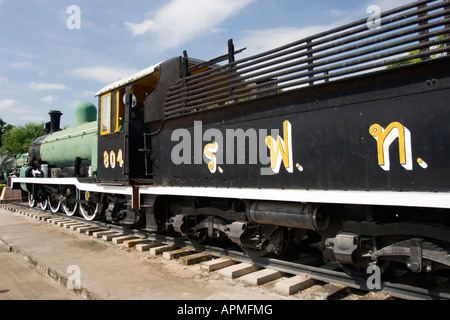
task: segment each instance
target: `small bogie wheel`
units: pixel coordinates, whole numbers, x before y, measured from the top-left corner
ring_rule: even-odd
[[[187,235],[188,240],[194,245],[200,245],[204,243],[208,238],[208,233],[207,229],[201,229],[197,231],[195,235],[191,234]]]
[[[88,221],[92,221],[95,220],[98,215],[98,206],[99,208],[98,202],[94,201],[93,202],[92,195],[89,191],[80,191],[80,205],[79,207],[80,213],[84,218],[84,219]]]
[[[281,254],[283,250],[284,246],[284,236],[283,229],[278,228],[271,235],[269,240],[267,240],[260,244],[259,247],[252,247],[241,245],[241,248],[247,256],[248,255],[250,258],[255,259],[260,258],[270,253]]]
[[[243,246],[241,246],[241,248],[245,254],[251,258],[251,259],[255,259],[260,258],[264,256],[270,252],[267,250],[267,246],[262,247],[261,249],[251,248]]]
[[[65,199],[62,204],[63,210],[65,214],[69,216],[73,216],[76,212],[78,207],[78,204],[76,200],[77,198],[77,193],[75,188],[73,187],[66,187],[63,192],[63,196]]]

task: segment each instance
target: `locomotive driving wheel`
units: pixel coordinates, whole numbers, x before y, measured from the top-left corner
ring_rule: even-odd
[[[42,210],[47,210],[48,206],[48,199],[43,200],[45,201],[40,202],[40,206]]]
[[[62,197],[64,197],[64,199],[62,203],[64,213],[69,216],[73,216],[75,214],[78,207],[77,198],[77,191],[75,187],[73,186],[68,186],[64,188],[63,187],[63,192]]]
[[[80,191],[80,207],[79,205],[80,214],[88,221],[93,221],[98,215],[98,206],[99,208],[98,202],[93,200],[93,194],[88,191],[83,191],[85,192]]]
[[[35,207],[37,203],[36,202],[35,197],[34,199],[33,193],[29,192],[28,195],[28,201],[29,205],[31,208]]]
[[[53,213],[58,213],[61,207],[61,196],[58,194],[54,194],[52,193],[48,198],[48,206]]]

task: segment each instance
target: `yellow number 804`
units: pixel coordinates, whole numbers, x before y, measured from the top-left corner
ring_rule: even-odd
[[[114,151],[110,151],[108,154],[108,151],[104,151],[103,155],[104,157],[104,164],[105,168],[109,168],[110,166],[113,170],[116,166],[116,164],[119,164],[120,167],[123,167],[124,162],[123,157],[123,153],[121,149],[120,148],[117,154],[117,159]]]

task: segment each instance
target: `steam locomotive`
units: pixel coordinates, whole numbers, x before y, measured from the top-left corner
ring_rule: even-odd
[[[253,257],[281,253],[288,247],[302,247],[314,245],[322,251],[325,260],[356,268],[388,262],[401,262],[414,272],[427,272],[450,267],[450,139],[450,59],[447,55],[450,30],[448,1],[416,1],[381,14],[380,28],[369,28],[365,18],[263,53],[237,60],[236,56],[244,50],[235,50],[232,40],[228,41],[228,53],[209,61],[192,60],[186,52],[105,87],[98,92],[98,114],[94,104],[84,103],[77,107],[74,129],[59,130],[60,111],[52,111],[47,134],[32,143],[27,164],[13,183],[28,192],[30,204],[72,215],[79,213],[87,220],[100,219],[151,232],[178,232],[197,244],[213,238],[227,238]]]

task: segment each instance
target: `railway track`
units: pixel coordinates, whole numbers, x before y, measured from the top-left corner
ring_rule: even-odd
[[[367,278],[351,277],[334,264],[324,264],[316,254],[304,254],[288,260],[269,258],[251,259],[235,247],[222,247],[210,245],[195,245],[184,238],[149,234],[143,231],[125,229],[119,226],[95,221],[89,222],[81,218],[52,213],[36,208],[31,208],[22,204],[0,204],[1,208],[32,218],[112,243],[125,249],[146,252],[152,256],[160,257],[170,260],[176,260],[185,265],[198,265],[206,272],[216,272],[226,277],[257,286],[264,286],[281,294],[297,299],[320,300],[378,300],[395,299],[418,300],[450,300],[450,280],[447,275],[439,274],[428,274],[422,278],[406,270],[397,269],[381,276],[379,288],[369,289]]]

